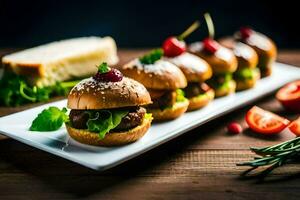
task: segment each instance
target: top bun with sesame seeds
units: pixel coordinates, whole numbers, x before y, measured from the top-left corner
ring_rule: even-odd
[[[78,83],[70,92],[68,96],[68,108],[73,109],[79,110],[94,109],[106,109],[127,107],[134,106],[144,105],[152,103],[150,96],[148,92],[144,86],[136,81],[126,77],[123,77],[121,81],[116,82],[104,81],[99,81],[92,77],[91,78],[85,79]]]
[[[123,74],[136,80],[144,85],[147,89],[168,90],[174,90],[180,88],[185,88],[187,85],[187,81],[183,73],[177,66],[170,62],[165,60],[161,59],[152,64],[144,64],[138,59],[134,59],[128,63],[123,66],[120,70],[121,70]]]
[[[129,78],[124,77],[122,73],[118,70],[110,67],[105,62],[98,66],[98,71],[93,77],[85,79],[78,83],[69,93],[67,106],[71,109],[69,116],[69,121],[65,123],[67,131],[70,137],[78,142],[85,144],[99,146],[114,146],[123,145],[134,142],[141,138],[151,126],[152,118],[151,114],[146,113],[146,109],[140,106],[152,103],[149,93],[143,85]]]

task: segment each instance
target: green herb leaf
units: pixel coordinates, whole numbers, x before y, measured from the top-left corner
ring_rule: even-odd
[[[64,108],[61,111],[59,108],[55,107],[49,107],[48,109],[44,109],[33,121],[31,126],[29,130],[32,131],[53,131],[57,130],[61,127],[63,123],[68,121],[68,115],[66,114],[67,110],[68,109]]]
[[[163,56],[163,50],[161,49],[156,49],[152,51],[148,54],[147,54],[140,58],[139,59],[142,64],[153,64]]]
[[[31,86],[27,81],[26,77],[16,75],[12,73],[5,73],[0,82],[0,105],[11,106],[17,106],[28,103],[40,102],[47,101],[53,96],[62,96],[68,94],[69,90],[78,83],[78,81],[64,82],[57,83],[51,86],[43,87]]]
[[[110,69],[107,63],[105,62],[104,62],[98,66],[98,72],[102,74],[105,73],[109,72],[110,70]]]
[[[90,131],[99,133],[99,136],[102,140],[108,132],[119,125],[123,117],[125,117],[128,113],[128,111],[120,110],[115,110],[111,111],[107,110],[101,110],[103,111],[91,112],[92,111],[89,112],[90,116],[90,118],[87,123],[88,129]]]

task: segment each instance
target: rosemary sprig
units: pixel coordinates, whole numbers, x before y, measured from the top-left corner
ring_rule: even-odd
[[[253,167],[250,169],[246,171],[248,172],[243,174],[245,175],[251,171],[259,167],[265,167],[267,168],[261,171],[262,172],[255,174],[263,177],[269,174],[272,170],[285,164],[288,164],[300,158],[300,137],[297,137],[293,139],[276,145],[260,148],[251,147],[250,149],[259,156],[254,157],[254,160],[242,163],[238,163],[237,166],[248,166]]]

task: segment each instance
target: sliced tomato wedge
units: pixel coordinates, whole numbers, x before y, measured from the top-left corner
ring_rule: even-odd
[[[289,130],[297,136],[300,136],[300,116],[299,118],[291,122],[291,124],[289,126]]]
[[[300,113],[300,80],[298,80],[290,83],[281,88],[276,94],[276,97],[286,109],[296,112]]]
[[[269,135],[279,133],[289,125],[290,121],[286,119],[271,112],[264,110],[261,107],[253,106],[247,113],[245,118],[249,128],[258,133]]]

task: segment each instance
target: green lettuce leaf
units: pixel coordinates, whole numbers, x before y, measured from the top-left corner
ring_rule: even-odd
[[[144,117],[146,119],[151,119],[152,117],[152,113],[146,113]]]
[[[219,89],[228,88],[230,87],[230,83],[232,79],[232,74],[230,73],[226,73],[222,74],[214,75],[211,79],[210,78],[207,82],[209,86],[215,89]]]
[[[187,100],[185,97],[185,94],[183,90],[179,89],[177,89],[176,92],[177,96],[176,94],[176,102],[183,102]]]
[[[53,85],[45,87],[39,87],[30,85],[26,77],[17,75],[6,71],[0,81],[0,105],[11,106],[17,106],[28,103],[41,102],[48,101],[51,97],[56,96],[60,96],[68,94],[69,90],[80,81],[58,82]]]
[[[243,68],[245,69],[241,69],[235,72],[234,74],[234,78],[239,80],[252,79],[256,76],[256,73],[258,73],[258,69],[257,68],[253,69],[247,68]]]
[[[104,110],[100,111],[94,112],[89,112],[90,116],[90,118],[87,123],[88,129],[90,131],[99,133],[99,136],[102,140],[105,136],[107,132],[108,133],[111,129],[113,129],[119,125],[123,117],[125,117],[128,113],[128,111],[122,110]]]
[[[59,108],[55,107],[49,107],[48,109],[44,109],[33,121],[31,126],[29,130],[32,131],[42,131],[40,132],[49,131],[53,131],[57,130],[61,127],[64,122],[68,122],[69,119],[67,114],[67,109],[65,108],[64,107],[61,111]]]

